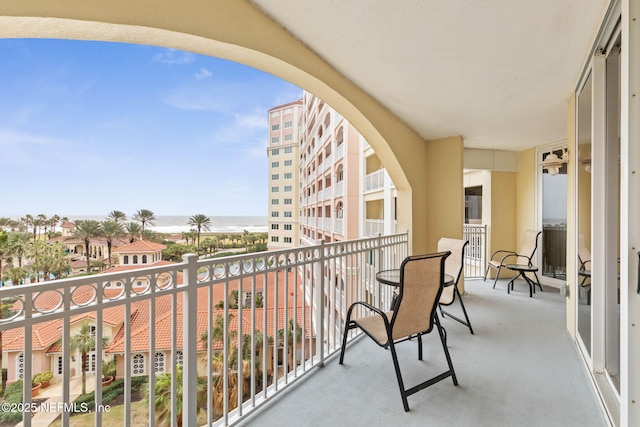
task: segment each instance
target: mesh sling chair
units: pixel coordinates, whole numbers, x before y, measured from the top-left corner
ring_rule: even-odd
[[[444,268],[445,259],[449,256],[449,252],[406,257],[401,266],[400,286],[394,311],[384,312],[364,302],[354,302],[348,309],[339,363],[343,364],[349,330],[359,328],[377,344],[390,350],[405,412],[409,410],[407,397],[450,376],[452,377],[454,385],[458,384],[446,342],[446,331],[442,327],[437,315],[436,308],[443,288]],[[418,359],[422,361],[422,335],[433,331],[434,322],[437,328],[448,365],[447,371],[409,389],[405,389],[394,344],[417,336],[418,342]],[[356,307],[365,308],[371,311],[372,315],[352,319]]]
[[[449,317],[468,327],[471,334],[474,334],[468,315],[458,288],[458,283],[460,279],[464,264],[464,256],[465,250],[469,243],[468,241],[464,240],[445,238],[441,238],[438,243],[438,251],[443,252],[448,251],[452,254],[445,260],[445,273],[453,277],[454,281],[452,286],[444,287],[439,300],[439,306],[442,317]],[[465,320],[461,319],[444,310],[441,306],[450,306],[456,301],[456,295],[460,304]]]
[[[493,268],[497,270],[493,286],[495,288],[502,267],[508,264],[522,264],[531,266],[533,257],[537,249],[539,236],[543,233],[541,231],[533,230],[526,230],[524,237],[523,244],[519,252],[504,250],[496,250],[491,256],[488,262],[484,277],[485,282],[490,269]],[[538,287],[542,290],[537,274],[534,273]]]

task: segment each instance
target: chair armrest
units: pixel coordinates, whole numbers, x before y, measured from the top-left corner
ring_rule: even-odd
[[[489,259],[489,260],[493,260],[494,256],[501,253],[506,253],[514,255],[517,255],[516,252],[512,251],[504,250],[498,250],[494,252]]]
[[[516,257],[523,256],[518,254],[514,252],[506,255],[500,260],[500,265],[504,265],[505,260],[510,257]]]
[[[361,301],[357,301],[353,303],[352,303],[348,310],[347,317],[347,319],[350,319],[352,310],[354,309],[356,305],[361,305],[374,312],[382,316],[385,322],[385,325],[388,325],[388,320],[386,314],[382,311],[365,302]]]

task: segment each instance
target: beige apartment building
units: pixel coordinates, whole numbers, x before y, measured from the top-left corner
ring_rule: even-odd
[[[299,157],[300,126],[303,105],[301,99],[296,101],[275,107],[268,111],[269,129],[269,145],[267,149],[267,154],[269,163],[268,174],[268,211],[268,250],[274,250],[294,247],[298,245],[299,180],[298,169]]]
[[[314,243],[320,240],[331,242],[395,232],[395,189],[378,156],[360,133],[334,109],[320,99],[305,91],[301,100],[273,108],[269,112],[270,137],[269,160],[269,249],[279,249]],[[294,148],[289,144],[295,137],[294,129],[299,131],[298,145]],[[291,224],[300,224],[296,230],[289,229]],[[291,184],[291,177],[299,179]],[[294,107],[300,109],[298,113],[294,113]]]

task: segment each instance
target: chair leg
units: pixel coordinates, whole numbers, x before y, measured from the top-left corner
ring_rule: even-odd
[[[497,279],[498,281],[500,270],[501,272],[502,265],[500,265],[497,269],[496,275],[493,286],[493,288],[494,290],[497,283]]]
[[[534,273],[534,277],[536,278],[536,282],[540,290],[543,291],[543,289],[542,288],[536,271],[532,272]],[[535,286],[534,284],[534,288],[535,290]]]
[[[471,334],[474,334],[468,315],[461,297],[457,289],[456,290],[457,294],[458,292],[458,298],[464,315],[466,320],[466,323],[469,328]]]
[[[342,346],[340,355],[339,364],[343,364],[344,356],[346,348],[347,336],[349,330],[352,329],[349,318],[345,324],[345,327],[343,335]]]
[[[453,382],[455,386],[458,386],[458,382],[446,342],[446,330],[442,327],[438,318],[436,316],[435,320],[443,348],[447,361],[449,367],[449,371],[452,377]]]
[[[409,412],[409,407],[406,393],[400,369],[396,352],[395,347],[392,340],[390,343],[390,348],[395,370],[397,379],[404,408],[405,412]]]
[[[489,270],[491,266],[492,265],[488,264],[486,269],[485,272],[484,276],[483,281],[487,281],[486,280],[488,273]]]

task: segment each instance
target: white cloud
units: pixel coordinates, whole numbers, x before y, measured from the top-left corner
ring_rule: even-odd
[[[166,49],[164,52],[156,54],[153,58],[153,61],[171,65],[191,63],[195,60],[195,55],[189,52],[180,51],[173,49]]]
[[[201,68],[199,72],[195,74],[195,79],[200,81],[208,78],[212,76],[212,72],[205,68]]]

